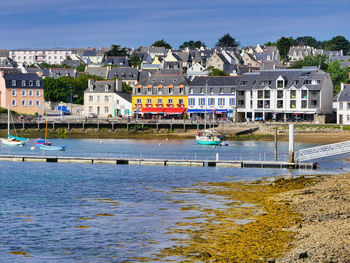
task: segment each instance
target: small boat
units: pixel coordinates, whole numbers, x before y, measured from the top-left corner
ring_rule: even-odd
[[[204,131],[199,131],[196,136],[196,140],[198,144],[205,145],[221,145],[221,138],[215,132],[215,131],[206,130]]]
[[[38,139],[34,141],[34,144],[39,145],[51,145],[51,142],[45,142],[45,140],[43,139]]]
[[[47,142],[47,121],[46,121],[45,138],[45,140],[36,140],[43,143],[38,143],[37,145],[41,150],[52,151],[64,151],[66,148],[66,146],[54,146],[49,142]]]
[[[10,113],[10,108],[8,105],[8,134],[7,138],[1,138],[2,144],[7,145],[23,146],[24,145],[29,141],[29,139],[16,136],[11,135],[10,132],[10,117],[12,117]],[[16,134],[16,131],[14,127],[15,132]]]

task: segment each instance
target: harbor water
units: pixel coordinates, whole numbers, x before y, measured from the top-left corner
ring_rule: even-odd
[[[175,202],[179,197],[174,189],[190,187],[199,182],[249,181],[271,176],[312,174],[341,172],[346,163],[346,155],[317,160],[320,170],[253,169],[200,167],[149,166],[51,163],[0,162],[0,262],[117,262],[130,261],[137,262],[140,257],[154,257],[162,249],[174,245],[171,240],[174,236],[167,235],[168,228],[184,218],[193,215],[194,211],[179,211],[181,204]],[[0,146],[0,154],[87,156],[143,158],[215,159],[217,154],[224,160],[242,159],[259,160],[273,160],[273,142],[253,141],[231,142],[225,147],[198,146],[194,140],[63,140],[50,140],[55,145],[67,145],[67,150],[63,152],[44,152],[33,148],[32,144],[21,147]],[[181,199],[211,206],[220,206],[222,202],[219,198],[215,200],[199,193],[181,195]],[[279,142],[279,158],[281,162],[287,157],[288,143]],[[307,144],[296,144],[297,149],[315,146]]]

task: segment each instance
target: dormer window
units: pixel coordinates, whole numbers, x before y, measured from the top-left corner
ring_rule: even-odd
[[[155,79],[154,80],[153,78],[152,83],[155,83]]]
[[[177,82],[177,79],[174,79],[173,82]]]
[[[164,83],[164,80],[162,78],[161,83]]]
[[[105,91],[108,91],[109,89],[109,85],[107,83],[105,86]]]
[[[22,85],[23,87],[26,86],[26,81],[24,80],[22,80]]]
[[[213,88],[210,88],[209,91],[210,94],[213,94],[214,90]]]
[[[277,88],[284,88],[284,81],[282,80],[277,80]]]

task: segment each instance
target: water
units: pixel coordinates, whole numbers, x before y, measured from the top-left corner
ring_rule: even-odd
[[[222,200],[208,200],[205,195],[193,193],[181,194],[172,192],[176,187],[185,188],[201,182],[253,180],[269,176],[277,176],[282,174],[297,175],[303,174],[339,172],[336,168],[345,166],[347,155],[318,160],[322,169],[316,171],[304,170],[252,169],[199,167],[144,166],[81,164],[37,163],[22,163],[0,162],[0,262],[120,262],[137,257],[148,257],[162,249],[173,245],[170,239],[175,236],[166,234],[170,226],[186,217],[191,216],[196,212],[178,210],[184,204],[171,202],[180,199],[213,206],[222,206]],[[98,140],[51,140],[56,145],[67,145],[67,151],[44,153],[71,156],[126,156],[130,158],[142,156],[152,158],[172,156],[179,158],[213,158],[217,152],[223,159],[246,152],[245,156],[250,155],[257,159],[273,155],[273,142],[230,142],[230,146],[213,148],[198,145],[192,140],[103,140],[103,144]],[[0,146],[0,154],[44,154],[40,151],[32,151],[30,145],[22,147]],[[287,143],[279,143],[280,158],[284,157],[288,147]],[[31,256],[11,255],[8,251],[25,251]],[[296,144],[297,149],[314,145]]]

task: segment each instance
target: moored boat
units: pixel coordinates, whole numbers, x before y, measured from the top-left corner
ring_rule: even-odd
[[[2,144],[7,145],[15,145],[13,146],[25,145],[29,140],[30,139],[20,137],[18,136],[14,136],[10,134],[10,108],[8,105],[8,134],[7,138],[1,138]],[[16,133],[16,130],[15,131]]]

